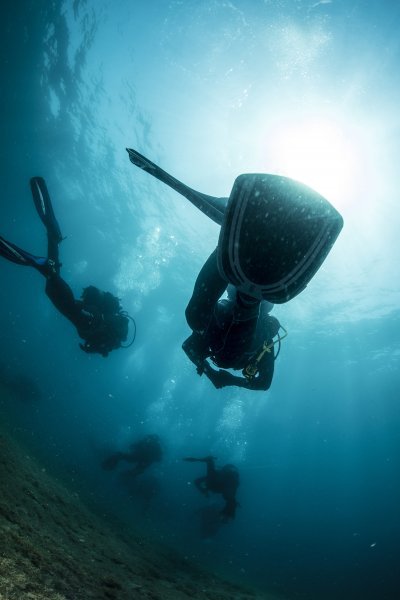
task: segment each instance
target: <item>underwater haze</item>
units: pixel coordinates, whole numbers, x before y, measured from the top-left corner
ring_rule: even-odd
[[[1,259],[0,380],[15,392],[0,408],[11,431],[31,445],[48,465],[94,502],[195,561],[234,580],[289,599],[326,600],[396,600],[400,595],[400,423],[399,386],[400,328],[399,208],[400,102],[400,4],[386,0],[20,0],[3,7],[0,42],[1,172],[0,235],[36,255],[46,254],[46,233],[35,211],[28,183],[33,175],[45,177],[65,241],[59,246],[64,276],[78,297],[83,287],[92,284],[115,293],[137,323],[135,344],[104,357],[82,353],[75,328],[48,302],[40,273]],[[344,227],[323,266],[300,295],[272,310],[290,334],[282,343],[271,388],[266,393],[233,388],[215,389],[206,377],[200,377],[180,347],[190,332],[184,314],[198,271],[218,241],[219,227],[181,196],[130,163],[125,148],[132,147],[188,185],[209,195],[228,196],[235,178],[242,173],[276,173],[302,181],[324,195],[343,215]],[[239,467],[241,482],[236,520],[210,533],[201,526],[204,510],[219,506],[220,498],[203,498],[191,485],[203,467],[181,461],[184,456],[210,455]],[[116,473],[107,473],[99,466],[107,452],[124,449],[148,432],[161,436],[165,459],[150,470],[147,491],[128,490]]]

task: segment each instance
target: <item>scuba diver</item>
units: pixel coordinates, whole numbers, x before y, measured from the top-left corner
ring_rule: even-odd
[[[129,463],[136,463],[134,467],[128,471],[130,476],[135,477],[143,473],[154,463],[162,461],[162,449],[159,436],[154,434],[149,434],[130,445],[130,450],[127,452],[116,452],[101,462],[103,470],[112,470],[118,465],[120,461],[125,461]]]
[[[283,337],[279,333],[281,326],[277,318],[268,315],[274,304],[264,300],[259,300],[241,292],[221,278],[217,265],[217,251],[215,250],[202,268],[196,281],[193,294],[186,309],[186,319],[193,332],[181,346],[189,358],[197,367],[197,371],[200,375],[204,373],[216,388],[234,386],[263,391],[268,390],[272,382],[275,360],[279,354],[280,342]],[[232,374],[225,369],[241,370],[243,377]],[[274,353],[275,336],[279,345],[278,353]],[[211,365],[208,358],[220,369],[216,370]],[[219,298],[227,290],[227,299]]]
[[[71,287],[60,277],[59,245],[63,239],[60,228],[55,216],[45,181],[40,177],[34,177],[29,180],[35,206],[41,220],[46,228],[48,247],[47,257],[36,256],[27,252],[0,236],[0,255],[10,261],[20,265],[33,267],[45,277],[46,281],[45,293],[59,312],[67,318],[76,328],[79,336],[84,342],[79,344],[81,349],[88,353],[98,353],[105,357],[114,349],[130,346],[134,341],[135,333],[131,342],[123,347],[122,343],[127,340],[129,319],[134,323],[134,333],[137,329],[134,320],[121,308],[119,299],[109,292],[104,292],[93,286],[84,288],[80,299],[75,299]]]
[[[197,368],[199,375],[205,374],[217,388],[232,385],[255,390],[267,390],[271,384],[275,357],[272,346],[277,342],[279,354],[280,342],[287,334],[277,319],[268,314],[274,304],[286,303],[304,290],[321,266],[336,240],[343,226],[343,219],[336,209],[320,194],[304,184],[283,176],[259,173],[241,174],[235,180],[229,198],[210,196],[192,189],[131,148],[127,148],[130,162],[161,181],[185,197],[207,216],[221,227],[217,247],[204,264],[197,278],[192,296],[186,309],[186,319],[193,332],[183,344],[183,349]],[[242,370],[243,378],[228,373],[227,369]],[[214,370],[206,358],[211,358],[220,370]],[[229,294],[227,300],[221,298],[225,291]],[[285,335],[278,335],[281,328]]]
[[[195,479],[194,483],[199,492],[208,497],[209,492],[222,495],[225,501],[225,505],[220,513],[224,520],[233,519],[236,513],[236,509],[239,504],[236,500],[236,493],[240,483],[238,470],[234,465],[229,464],[217,469],[215,466],[215,457],[211,456],[200,458],[187,457],[182,460],[189,462],[202,462],[206,463],[207,469],[206,475]]]

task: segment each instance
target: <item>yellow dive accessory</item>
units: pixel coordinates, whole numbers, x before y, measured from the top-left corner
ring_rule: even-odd
[[[242,371],[243,376],[250,381],[255,377],[259,370],[259,364],[266,353],[271,353],[271,350],[274,348],[275,344],[279,344],[279,348],[280,350],[280,346],[281,340],[287,337],[288,333],[286,329],[281,325],[281,329],[283,329],[284,333],[282,336],[278,333],[278,339],[269,343],[265,340],[260,351],[258,355],[250,361],[246,367]],[[277,354],[274,358],[276,358],[279,353],[279,349]]]

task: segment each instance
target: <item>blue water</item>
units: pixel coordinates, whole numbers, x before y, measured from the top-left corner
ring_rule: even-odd
[[[0,234],[37,255],[46,251],[44,230],[34,210],[27,181],[33,175],[45,176],[65,240],[61,246],[63,273],[77,294],[90,283],[115,292],[137,322],[137,339],[129,350],[113,352],[107,359],[82,353],[73,326],[59,315],[44,294],[41,275],[1,260],[0,372],[27,377],[40,388],[41,400],[5,402],[2,410],[16,432],[34,445],[51,467],[81,487],[83,494],[199,562],[240,580],[290,598],[338,600],[397,599],[400,593],[399,559],[400,451],[399,364],[400,302],[398,168],[400,122],[399,28],[400,5],[387,1],[204,0],[20,1],[4,8],[0,39],[1,175]],[[276,172],[299,179],[324,193],[343,215],[346,225],[326,262],[302,294],[273,312],[290,332],[277,361],[273,385],[267,393],[215,388],[198,376],[180,348],[189,331],[183,315],[197,272],[217,241],[219,228],[181,197],[129,163],[125,147],[133,147],[194,188],[216,196],[228,196],[236,175],[247,172]],[[202,472],[200,466],[181,462],[182,456],[211,454],[237,465],[241,474],[237,519],[206,541],[201,536],[198,510],[208,504],[189,483]],[[98,467],[104,454],[153,431],[162,437],[165,459],[152,473],[159,490],[145,514],[114,476]]]

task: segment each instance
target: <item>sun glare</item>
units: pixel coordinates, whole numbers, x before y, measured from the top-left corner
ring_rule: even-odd
[[[351,195],[355,174],[359,168],[359,160],[362,149],[360,143],[348,132],[333,122],[322,120],[306,120],[291,126],[280,127],[276,129],[273,142],[276,169],[278,173],[305,183],[335,203],[343,204]]]

